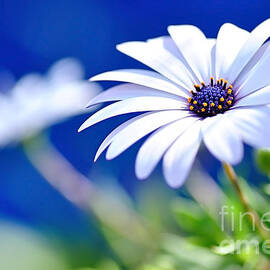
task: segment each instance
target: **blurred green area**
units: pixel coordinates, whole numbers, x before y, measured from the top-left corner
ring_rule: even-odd
[[[135,196],[131,198],[116,182],[110,179],[104,184],[99,186],[99,193],[89,201],[89,210],[84,210],[100,235],[101,244],[97,246],[72,246],[58,236],[47,232],[35,231],[24,226],[1,220],[0,225],[0,270],[123,270],[127,269],[136,270],[232,270],[242,269],[247,270],[265,270],[270,269],[270,256],[263,247],[265,241],[270,241],[260,236],[246,215],[239,219],[244,211],[235,192],[227,180],[225,175],[220,171],[218,184],[202,171],[201,167],[196,165],[186,185],[180,192],[163,188],[165,184],[161,179],[146,182],[142,190],[137,190]],[[270,210],[270,187],[268,182],[256,187],[249,185],[245,179],[241,178],[240,184],[250,204],[261,217]],[[269,176],[270,166],[270,150],[260,150],[255,153],[255,159],[258,169],[264,174]],[[270,240],[270,219],[265,219],[263,224]],[[224,223],[221,218],[222,206],[225,210]]]

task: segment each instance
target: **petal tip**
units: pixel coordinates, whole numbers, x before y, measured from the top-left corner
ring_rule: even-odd
[[[140,171],[139,170],[139,169],[135,167],[135,173],[136,177],[140,180],[144,180],[149,177],[149,174],[148,173],[144,173]]]
[[[116,154],[112,151],[110,151],[110,147],[109,147],[106,153],[106,160],[110,160],[114,159],[117,155],[114,155]]]
[[[84,129],[81,125],[77,131],[79,133]]]
[[[183,185],[185,182],[184,180],[182,183],[178,183],[173,181],[174,182],[168,181],[166,181],[169,187],[170,187],[174,189],[178,189],[183,186]]]
[[[91,77],[87,80],[90,81],[91,82],[96,80],[94,79],[98,76],[96,75]]]
[[[85,125],[86,121],[79,127],[79,128],[77,132],[79,133],[88,127],[88,126]]]
[[[94,158],[94,162],[96,162],[98,160],[99,156],[99,154],[96,154]]]

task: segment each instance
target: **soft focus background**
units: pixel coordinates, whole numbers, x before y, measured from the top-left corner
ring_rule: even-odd
[[[208,37],[215,37],[220,26],[226,22],[231,22],[250,31],[258,24],[270,16],[270,2],[266,0],[262,1],[237,1],[233,0],[221,1],[205,1],[193,0],[189,1],[129,0],[57,0],[0,0],[0,91],[7,91],[7,81],[13,79],[17,80],[28,73],[35,72],[44,73],[56,61],[65,57],[76,57],[85,68],[85,79],[102,72],[122,68],[141,68],[141,64],[116,51],[115,46],[119,43],[132,40],[141,40],[166,34],[166,26],[173,24],[193,24],[201,28]],[[14,144],[0,149],[0,243],[4,236],[12,235],[12,239],[8,238],[7,242],[23,248],[14,255],[24,258],[23,249],[26,254],[36,252],[37,261],[47,260],[52,266],[48,269],[57,270],[56,253],[60,251],[60,256],[69,257],[67,269],[91,266],[99,256],[115,257],[101,233],[94,217],[90,218],[64,198],[44,180],[27,159],[20,144]],[[147,183],[136,180],[134,173],[135,154],[140,143],[135,145],[116,159],[108,162],[103,155],[97,163],[93,164],[94,155],[99,145],[105,137],[115,126],[126,118],[124,117],[107,121],[79,134],[76,130],[88,115],[82,115],[54,126],[48,132],[52,143],[77,170],[98,184],[114,188],[121,186],[135,203],[144,204],[138,198],[147,190],[147,199],[152,198],[153,203],[160,189],[162,190],[161,198],[173,196],[180,192],[171,190],[163,183],[160,167]],[[266,179],[254,166],[252,150],[247,149],[245,159],[238,169],[249,181],[260,185],[265,183]],[[220,173],[220,165],[208,153],[202,152],[200,159],[202,165],[215,180]],[[36,243],[39,248],[29,247],[24,243]],[[106,88],[112,83],[103,83],[101,87]],[[0,253],[6,248],[0,244]],[[118,269],[113,265],[109,265],[110,269]],[[167,215],[166,206],[163,215]],[[75,254],[72,260],[69,254]],[[10,267],[4,270],[14,270]]]

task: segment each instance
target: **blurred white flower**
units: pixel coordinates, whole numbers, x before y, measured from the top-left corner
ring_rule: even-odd
[[[0,122],[0,145],[4,145],[14,141],[19,141],[24,139],[37,133],[43,129],[49,126],[64,120],[69,117],[86,112],[85,107],[87,101],[98,93],[101,89],[95,84],[83,80],[83,69],[76,59],[67,58],[57,62],[51,67],[46,76],[42,76],[38,74],[30,74],[23,77],[19,80],[9,92],[0,94],[0,114],[2,118]]]

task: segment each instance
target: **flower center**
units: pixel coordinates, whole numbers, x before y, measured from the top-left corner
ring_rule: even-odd
[[[195,113],[200,116],[205,117],[213,116],[219,113],[223,113],[229,109],[233,104],[234,100],[234,96],[232,84],[227,87],[228,82],[221,79],[215,82],[212,76],[209,85],[205,85],[205,83],[201,83],[201,85],[194,85],[196,91],[191,91],[192,96],[188,100],[189,105],[189,110]]]

